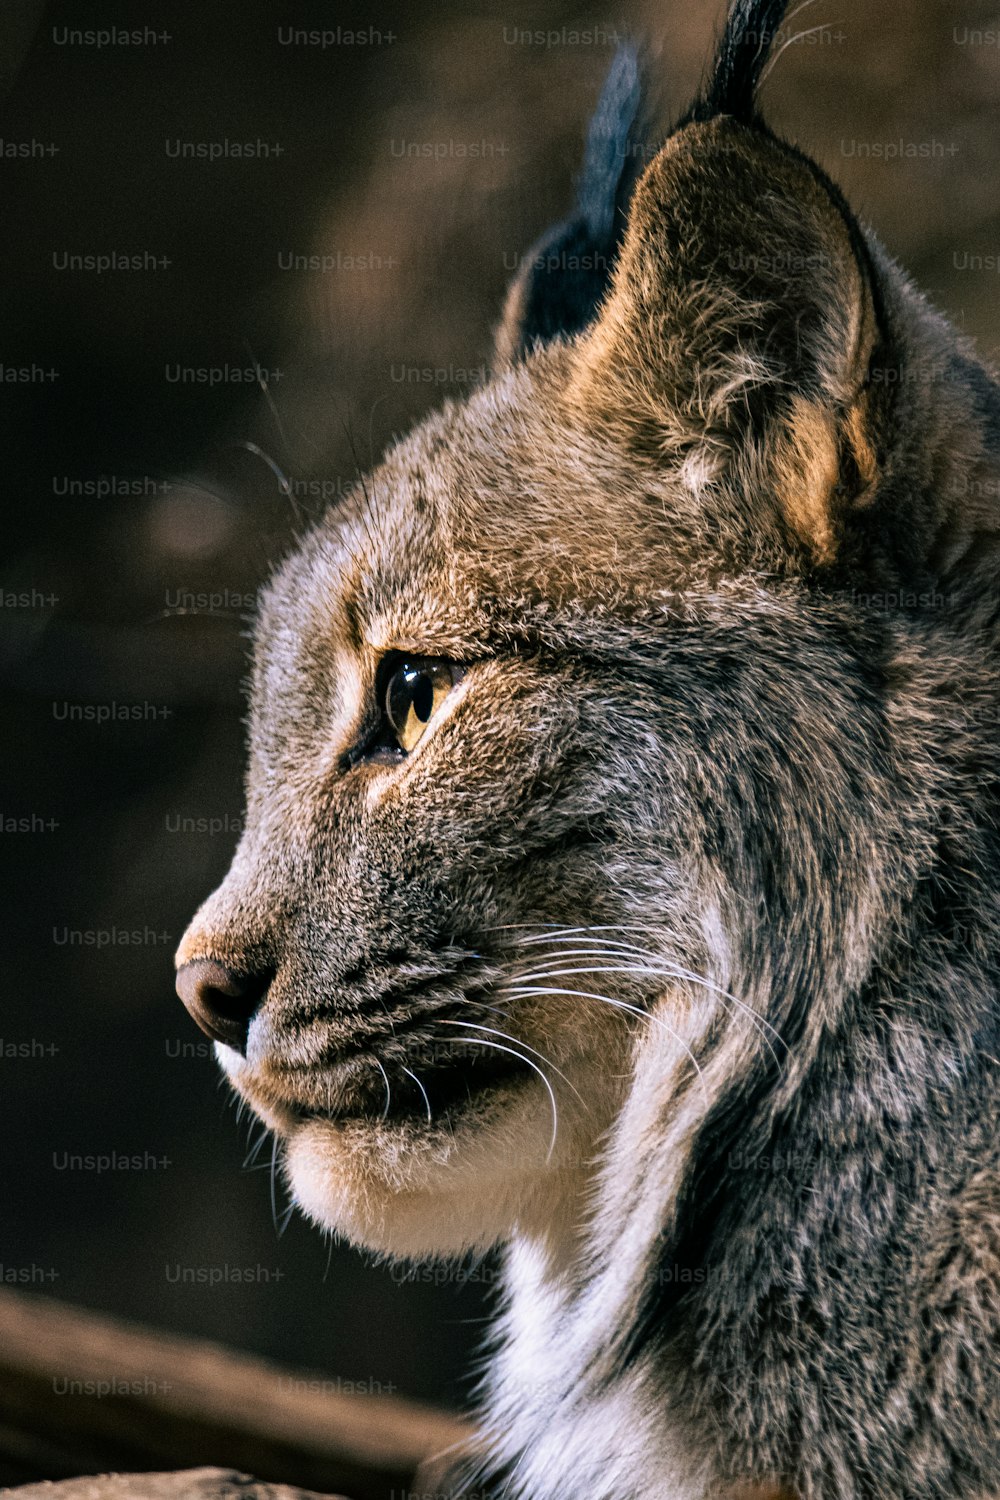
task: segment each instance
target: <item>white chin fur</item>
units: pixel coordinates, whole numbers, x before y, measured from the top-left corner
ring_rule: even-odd
[[[545,1175],[579,1158],[579,1142],[560,1124],[560,1137],[550,1159],[551,1119],[546,1102],[536,1098],[531,1087],[519,1088],[501,1109],[491,1108],[490,1118],[456,1122],[454,1133],[411,1125],[346,1123],[316,1120],[295,1126],[287,1136],[286,1170],[297,1204],[313,1222],[365,1247],[400,1258],[453,1255],[490,1246],[510,1233]]]

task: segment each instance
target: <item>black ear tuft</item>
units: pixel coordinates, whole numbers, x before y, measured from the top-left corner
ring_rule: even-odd
[[[636,139],[636,128],[644,123],[641,118],[645,92],[639,55],[634,44],[624,44],[616,53],[589,126],[583,168],[579,179],[576,210],[592,238],[606,243],[614,236],[622,207],[626,205],[635,181],[644,165],[641,140]]]
[[[654,112],[639,50],[630,42],[617,51],[589,128],[583,168],[572,213],[542,236],[528,252],[510,289],[496,340],[496,361],[501,364],[517,358],[535,344],[580,331],[591,322],[608,288],[624,230],[630,200],[639,177],[662,143],[663,135],[654,127]],[[727,114],[744,124],[759,124],[755,94],[772,44],[790,0],[732,0],[709,80],[698,99],[676,128]]]
[[[610,280],[610,274],[625,225],[625,212],[636,182],[651,153],[645,144],[647,99],[639,53],[634,44],[624,44],[616,54],[589,127],[582,171],[578,180],[575,207],[570,215],[545,233],[524,257],[523,266],[511,289],[497,341],[500,359],[512,359],[535,343],[579,331],[590,322]]]
[[[733,0],[717,50],[710,80],[683,123],[709,120],[724,113],[748,125],[756,121],[756,93],[769,52],[788,6],[788,0]]]

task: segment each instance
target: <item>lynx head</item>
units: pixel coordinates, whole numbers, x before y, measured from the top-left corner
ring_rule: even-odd
[[[595,1174],[630,1179],[667,1138],[679,1162],[731,1080],[764,1078],[780,1055],[785,1083],[875,961],[918,873],[930,786],[900,703],[900,667],[939,628],[929,600],[975,596],[974,534],[995,544],[995,517],[976,513],[969,477],[991,465],[992,386],[856,222],[823,171],[761,123],[754,97],[767,46],[783,5],[736,3],[707,90],[663,143],[646,148],[636,55],[617,59],[592,128],[577,208],[532,253],[506,304],[491,382],[425,421],[284,563],[268,588],[255,638],[246,829],[226,880],[197,914],[180,946],[178,987],[237,1091],[283,1139],[289,1183],[306,1214],[360,1243],[401,1255],[461,1252],[522,1230],[557,1236],[574,1218]],[[912,601],[891,617],[871,602],[889,590]]]

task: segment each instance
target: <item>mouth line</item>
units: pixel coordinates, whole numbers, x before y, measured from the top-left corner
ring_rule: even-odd
[[[507,1055],[502,1062],[489,1066],[461,1066],[414,1069],[407,1073],[387,1068],[385,1078],[375,1065],[368,1077],[352,1077],[351,1098],[333,1111],[319,1106],[300,1111],[300,1117],[348,1121],[355,1120],[375,1124],[380,1122],[442,1124],[475,1103],[488,1091],[530,1077],[530,1069]],[[366,1061],[374,1062],[370,1054]]]
[[[530,1047],[504,1032],[494,1039],[464,1014],[460,1003],[398,1021],[390,1034],[352,1046],[349,1041],[330,1056],[309,1065],[282,1066],[280,1059],[266,1065],[266,1077],[256,1082],[268,1103],[277,1105],[296,1120],[365,1121],[371,1123],[413,1121],[443,1123],[447,1117],[477,1102],[488,1090],[527,1079],[535,1073]],[[435,1030],[434,1023],[446,1022],[448,1027]],[[254,1079],[245,1080],[253,1090]]]

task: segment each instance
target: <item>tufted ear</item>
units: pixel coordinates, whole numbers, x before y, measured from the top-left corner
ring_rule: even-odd
[[[710,80],[683,122],[647,167],[630,200],[627,224],[608,292],[593,323],[576,343],[569,397],[591,423],[605,422],[626,439],[666,458],[689,459],[688,474],[700,481],[738,467],[744,495],[774,497],[788,530],[819,564],[834,561],[848,512],[873,500],[877,479],[874,399],[869,374],[879,340],[875,275],[863,237],[838,192],[816,165],[768,131],[757,114],[756,88],[785,0],[734,0]]]
[[[649,61],[633,43],[625,43],[616,54],[588,129],[585,153],[572,213],[547,231],[522,258],[521,267],[510,288],[495,339],[494,364],[500,366],[517,359],[537,343],[576,333],[590,323],[608,288],[625,227],[628,206],[638,179],[664,138],[654,123],[658,113],[651,88]],[[756,87],[772,41],[789,0],[733,0],[709,81],[687,118],[708,118],[725,112],[748,120],[754,112]]]
[[[636,191],[611,289],[596,322],[577,347],[571,396],[592,422],[609,421],[634,442],[661,455],[696,459],[691,472],[714,473],[740,463],[755,489],[773,492],[789,528],[820,563],[833,561],[847,510],[872,499],[877,475],[868,375],[878,337],[872,283],[859,237],[830,187],[812,163],[759,128],[724,116],[680,128],[651,163]]]
[[[625,226],[625,209],[649,153],[643,143],[646,131],[646,96],[638,50],[626,44],[617,52],[589,127],[583,167],[577,185],[576,202],[570,216],[547,231],[522,258],[521,267],[510,288],[496,337],[495,363],[503,366],[529,350],[534,343],[577,332],[593,318],[597,305],[609,286],[611,271]]]
[[[638,58],[632,47],[618,53],[592,124],[575,211],[534,246],[509,294],[497,341],[497,361],[515,360],[540,340],[575,335],[570,397],[590,422],[608,421],[618,433],[662,455],[690,457],[688,473],[701,479],[741,462],[745,492],[773,494],[789,531],[818,563],[834,560],[848,510],[872,500],[877,482],[876,411],[868,372],[880,338],[876,308],[877,281],[863,238],[836,189],[815,164],[767,130],[757,110],[757,86],[789,0],[733,0],[712,70],[698,99],[660,150],[642,144],[648,132]]]

